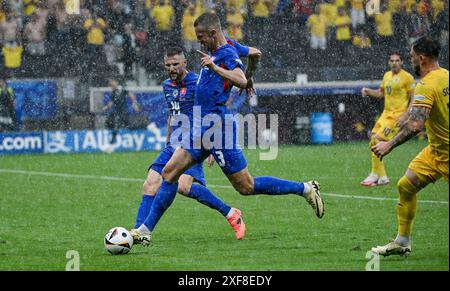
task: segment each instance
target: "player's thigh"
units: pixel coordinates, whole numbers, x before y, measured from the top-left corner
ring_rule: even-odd
[[[397,125],[397,119],[395,116],[391,115],[385,115],[383,114],[379,119],[377,122],[376,127],[372,132],[374,135],[378,136],[378,139],[384,141],[392,139],[393,136],[398,132],[399,128]]]
[[[205,178],[204,173],[203,163],[197,163],[183,173],[192,177],[194,182],[196,182],[204,186],[206,186],[206,182]]]
[[[228,175],[233,174],[239,172],[247,167],[247,162],[245,157],[241,149],[236,147],[232,149],[212,149],[211,153],[215,159],[215,160],[220,167],[223,173],[228,176]]]
[[[155,195],[158,191],[160,187],[162,182],[162,178],[161,174],[156,171],[152,169],[151,168],[148,172],[147,177],[144,183],[143,188],[143,193],[147,195]]]
[[[161,175],[164,168],[171,158],[175,150],[172,146],[168,146],[163,149],[155,159],[151,165],[150,164],[149,170],[151,169],[157,172]]]
[[[443,176],[448,181],[448,163],[440,163],[436,161],[436,158],[432,151],[430,146],[425,147],[411,162],[408,167],[410,171],[414,172],[418,179],[417,181],[412,181],[413,183],[416,182],[415,185],[422,188],[428,184],[433,183]],[[408,171],[407,172],[405,175],[407,175]]]
[[[190,175],[186,174],[182,174],[178,180],[178,193],[179,193],[186,196],[189,194],[191,186],[194,181],[194,177],[193,177]]]
[[[189,152],[182,148],[177,148],[173,154],[171,158],[167,163],[162,172],[163,179],[169,182],[173,183],[177,182],[180,176],[188,169],[193,166],[196,162],[192,156]]]

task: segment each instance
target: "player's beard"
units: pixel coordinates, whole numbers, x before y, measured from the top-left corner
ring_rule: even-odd
[[[413,69],[415,74],[420,77],[421,76],[420,72],[421,73],[420,69],[420,65],[417,65],[413,64]]]

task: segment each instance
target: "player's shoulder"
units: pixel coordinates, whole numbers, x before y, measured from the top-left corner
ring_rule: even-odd
[[[167,79],[162,82],[162,86],[165,87],[172,85],[171,84],[171,79],[169,78]]]
[[[388,71],[384,73],[383,78],[384,79],[386,79],[392,77],[392,71]]]
[[[192,84],[196,84],[197,81],[199,77],[199,75],[194,72],[190,71],[186,76],[184,79],[184,80],[188,85]]]
[[[217,55],[220,56],[234,55],[236,56],[238,55],[237,52],[236,48],[232,45],[228,43],[219,48],[216,52]]]
[[[447,82],[448,85],[449,72],[447,69],[441,68],[428,73],[424,78],[420,80],[419,84],[425,86],[433,86],[442,85],[443,82]]]
[[[407,71],[403,69],[401,71],[402,76],[403,76],[408,79],[414,79],[413,75]]]

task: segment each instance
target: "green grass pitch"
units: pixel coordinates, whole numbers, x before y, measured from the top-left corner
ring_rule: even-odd
[[[141,188],[148,166],[156,156],[155,152],[96,154],[0,156],[0,270],[65,270],[67,262],[66,253],[73,249],[80,254],[80,270],[256,270],[364,270],[370,258],[366,258],[366,252],[373,246],[385,243],[396,235],[396,183],[404,172],[410,160],[425,146],[427,142],[413,140],[396,149],[386,159],[386,166],[391,182],[389,186],[365,188],[358,184],[370,171],[370,159],[367,142],[345,143],[326,146],[284,146],[279,149],[278,159],[271,161],[259,161],[258,151],[246,151],[250,171],[254,176],[271,175],[286,179],[305,181],[316,179],[321,183],[326,212],[323,219],[317,219],[309,205],[300,197],[293,195],[273,197],[263,195],[244,197],[233,190],[217,165],[205,170],[207,181],[213,191],[231,206],[238,207],[243,211],[247,229],[246,237],[241,241],[236,240],[226,220],[218,213],[192,200],[179,195],[155,228],[152,247],[134,246],[130,254],[118,256],[109,255],[103,248],[103,236],[113,226],[132,227],[141,197]],[[380,258],[379,270],[449,270],[449,228],[448,183],[442,179],[419,193],[419,202],[413,236],[412,254],[409,258],[395,257]]]

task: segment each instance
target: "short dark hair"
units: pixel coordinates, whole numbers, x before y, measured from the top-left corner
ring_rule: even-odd
[[[206,12],[208,13],[204,13],[197,18],[194,22],[194,27],[201,26],[207,28],[214,28],[221,29],[221,25],[219,17],[218,18],[217,14],[210,12]]]
[[[173,46],[166,49],[165,56],[167,57],[171,57],[176,55],[180,55],[184,56],[184,51],[181,47],[177,46]]]
[[[389,55],[389,60],[391,56],[394,55],[398,56],[402,62],[403,60],[403,58],[400,52],[396,51],[394,52]]]
[[[433,59],[438,59],[441,48],[439,42],[427,36],[424,36],[415,41],[412,46],[413,50],[418,54],[421,54]]]

